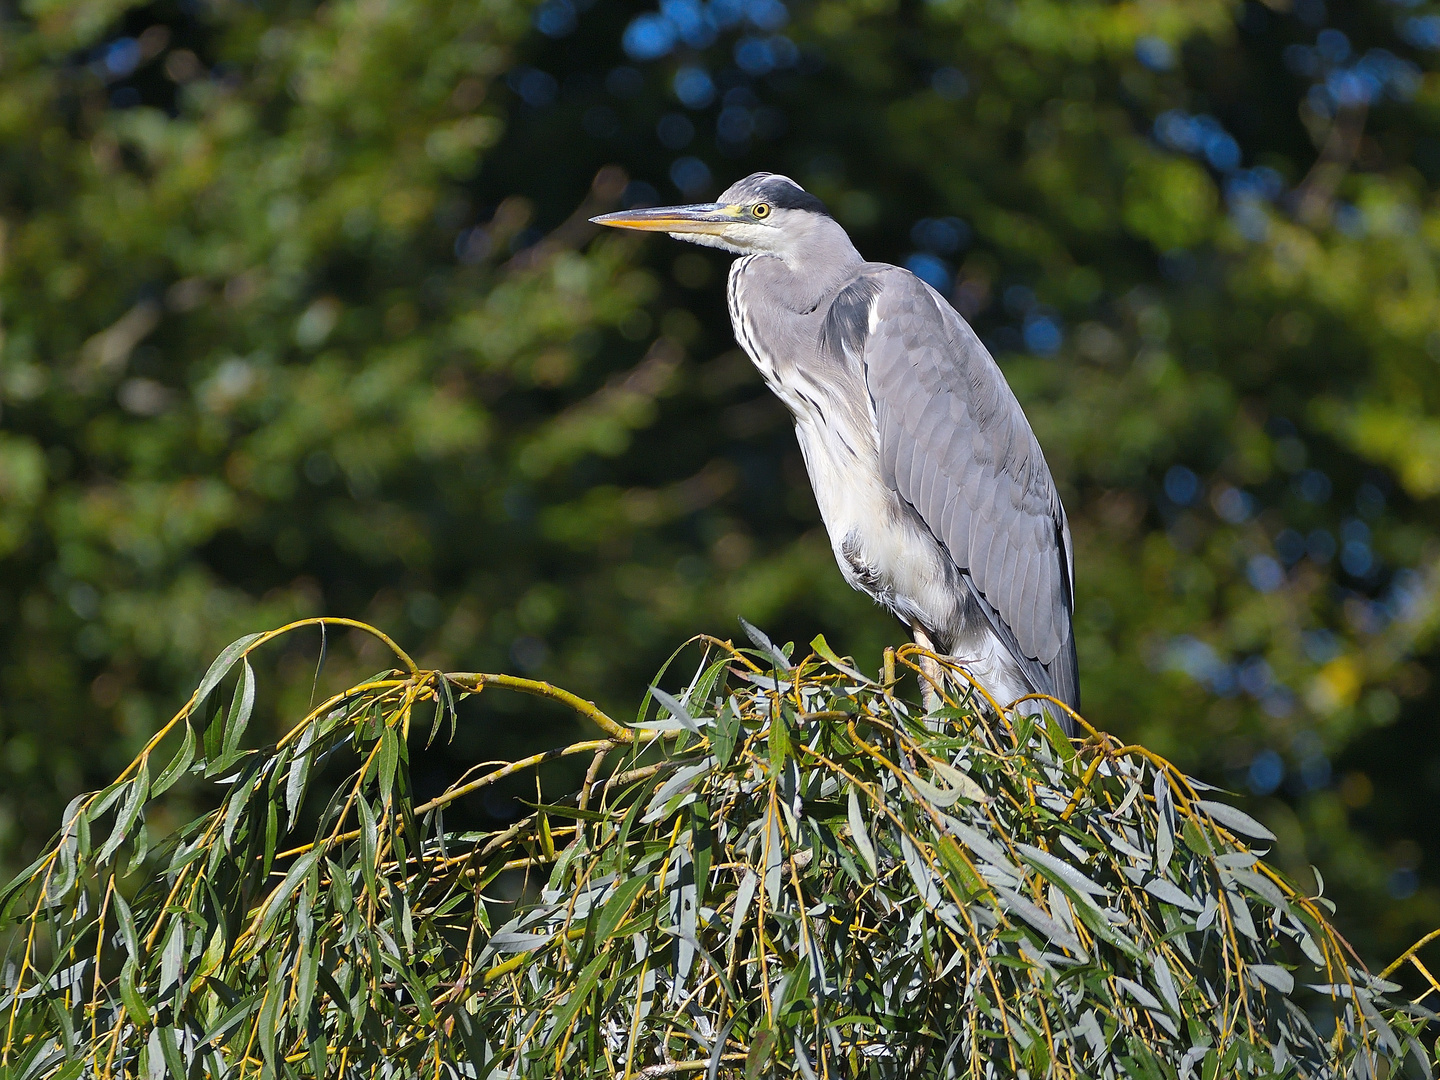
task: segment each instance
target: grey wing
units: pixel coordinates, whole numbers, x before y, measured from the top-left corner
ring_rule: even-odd
[[[889,267],[871,278],[876,294],[863,354],[866,381],[875,409],[883,477],[914,509],[947,550],[1002,642],[1007,645],[1034,688],[1078,708],[1079,694],[1073,628],[1073,554],[1066,515],[1037,441],[1002,372],[968,325],[941,297],[909,272]]]

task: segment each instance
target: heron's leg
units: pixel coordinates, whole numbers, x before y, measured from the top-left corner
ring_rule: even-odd
[[[927,714],[938,708],[941,702],[939,689],[943,684],[943,670],[937,660],[929,656],[922,656],[917,658],[922,673],[921,684],[922,703]],[[916,644],[932,653],[937,651],[927,632],[917,623],[911,623],[912,634]]]

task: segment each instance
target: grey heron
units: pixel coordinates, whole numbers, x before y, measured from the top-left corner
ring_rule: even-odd
[[[737,340],[792,416],[812,487],[843,577],[903,620],[918,643],[963,665],[1003,705],[1031,693],[1047,694],[1078,709],[1079,689],[1073,625],[1073,548],[1065,511],[1036,437],[1002,372],[969,325],[939,293],[906,269],[865,260],[822,202],[788,177],[761,171],[737,182],[712,203],[628,210],[591,219],[601,225],[668,233],[674,238],[737,253],[728,278],[729,312]]]

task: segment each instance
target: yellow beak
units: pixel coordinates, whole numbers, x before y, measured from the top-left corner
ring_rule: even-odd
[[[602,215],[589,219],[593,223],[619,228],[670,233],[702,233],[717,234],[723,232],[725,227],[737,220],[741,208],[715,203],[702,203],[679,206],[637,209]]]

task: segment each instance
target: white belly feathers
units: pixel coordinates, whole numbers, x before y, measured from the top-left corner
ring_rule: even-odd
[[[1004,705],[1030,692],[1030,686],[1012,656],[972,604],[966,612],[962,585],[953,571],[948,554],[883,481],[880,472],[873,428],[865,432],[844,420],[844,410],[835,410],[822,418],[809,395],[780,394],[795,416],[797,437],[837,563],[846,581],[890,610],[907,625],[947,631],[950,651]]]
[[[896,494],[882,481],[873,430],[856,430],[839,409],[823,418],[804,406],[794,411],[797,435],[815,496],[842,574],[852,586],[867,592],[907,622],[933,626],[948,625],[955,615],[956,596],[946,587],[945,554],[931,535],[902,507]]]

